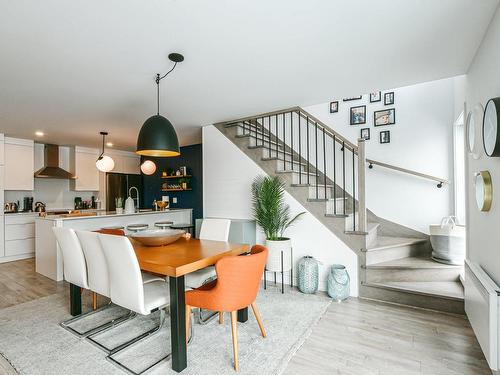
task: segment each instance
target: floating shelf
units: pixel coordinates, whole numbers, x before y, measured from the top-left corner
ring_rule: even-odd
[[[177,192],[186,191],[190,191],[193,189],[189,188],[187,189],[161,189],[161,191],[166,192]]]
[[[173,179],[178,178],[176,179],[183,178],[189,178],[193,176],[190,175],[183,175],[179,176],[161,176],[162,179]]]

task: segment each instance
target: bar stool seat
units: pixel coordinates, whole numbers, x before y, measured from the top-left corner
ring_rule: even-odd
[[[148,224],[128,224],[126,228],[127,230],[133,232],[137,232],[141,231],[146,230],[150,227],[149,226]]]
[[[171,227],[173,225],[173,221],[162,221],[160,222],[156,222],[154,225],[155,227],[163,229],[167,229]]]
[[[193,224],[185,223],[177,223],[179,224],[174,224],[170,225],[170,228],[175,229],[179,229],[184,230],[188,232],[192,235],[193,234],[192,232],[194,228],[194,226]]]

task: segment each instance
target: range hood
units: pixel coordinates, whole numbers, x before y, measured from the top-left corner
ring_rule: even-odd
[[[59,167],[59,146],[51,144],[46,144],[44,150],[44,166],[33,174],[35,178],[41,178],[64,179],[76,179],[77,177],[65,170]]]

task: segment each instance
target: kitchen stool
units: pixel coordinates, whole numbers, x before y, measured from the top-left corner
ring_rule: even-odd
[[[128,224],[126,228],[127,230],[133,232],[137,232],[141,231],[146,230],[150,227],[149,226],[148,224]]]
[[[179,224],[174,224],[170,225],[170,228],[173,229],[179,229],[184,230],[192,235],[193,235],[194,226],[193,224],[183,223],[177,223]]]
[[[172,224],[173,226],[173,221],[160,221],[162,222],[157,222],[153,225],[156,227],[162,229],[167,229],[171,227]]]

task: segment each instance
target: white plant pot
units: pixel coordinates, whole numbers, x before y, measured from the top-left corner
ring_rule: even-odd
[[[116,214],[123,214],[123,209],[121,206],[120,208],[116,208]]]
[[[283,271],[289,271],[292,267],[292,262],[291,258],[292,254],[292,247],[291,240],[287,238],[287,239],[275,241],[276,240],[266,240],[266,246],[268,249],[269,253],[266,265],[266,270],[273,272],[281,272],[282,268],[282,260],[281,255],[283,252]]]

